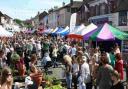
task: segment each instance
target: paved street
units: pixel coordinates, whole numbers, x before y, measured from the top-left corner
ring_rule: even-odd
[[[64,70],[62,69],[64,69],[64,65],[59,65],[59,67],[57,68],[51,68],[53,67],[49,68],[49,72],[48,76],[54,77],[58,79],[64,79],[63,72],[64,74]],[[125,78],[124,81],[126,80],[126,73],[124,72],[125,77],[123,78]],[[20,86],[24,86],[24,83],[21,83]],[[38,65],[41,65],[39,60]],[[39,87],[39,89],[42,89],[42,87]],[[25,88],[20,88],[23,89]],[[126,87],[124,88],[126,89]],[[94,88],[93,87],[93,89],[94,89]]]

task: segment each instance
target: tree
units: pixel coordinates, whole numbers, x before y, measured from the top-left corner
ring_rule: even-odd
[[[14,19],[14,20],[18,25],[23,26],[23,21],[22,21],[19,19]]]

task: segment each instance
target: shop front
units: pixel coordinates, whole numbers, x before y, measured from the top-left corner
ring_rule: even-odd
[[[111,21],[112,15],[113,14],[106,14],[108,15],[104,15],[91,17],[90,16],[89,21],[90,23],[94,23],[96,25],[101,25],[105,23],[113,24],[112,23],[112,19]]]

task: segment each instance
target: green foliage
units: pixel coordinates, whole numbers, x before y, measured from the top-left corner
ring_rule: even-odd
[[[30,24],[25,24],[24,26],[28,28],[32,28],[33,26]]]
[[[25,23],[19,19],[16,19],[14,20],[18,25],[23,26],[27,28],[32,28],[33,27],[32,24],[29,24]]]
[[[19,20],[21,19],[16,19],[14,20],[18,25],[22,26],[23,25],[23,21]]]
[[[52,82],[53,85],[56,85],[61,84],[61,81],[56,79],[55,78]]]
[[[64,88],[60,85],[53,85],[53,86],[45,88],[46,89],[66,89]]]
[[[52,82],[52,80],[53,80],[51,76],[48,76],[46,75],[44,76],[46,81],[48,81]]]
[[[45,89],[64,89],[61,85],[61,81],[56,79],[55,77],[50,77],[52,76],[45,75],[44,78],[46,82],[47,80],[46,87]]]

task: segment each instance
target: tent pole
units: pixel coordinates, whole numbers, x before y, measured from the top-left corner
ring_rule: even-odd
[[[121,55],[123,55],[123,49],[124,51],[123,47],[124,41],[122,39],[121,44]]]
[[[97,40],[96,42],[96,49],[97,47]]]
[[[83,38],[82,45],[83,43],[83,49],[85,45],[84,43],[85,43],[84,39]]]

